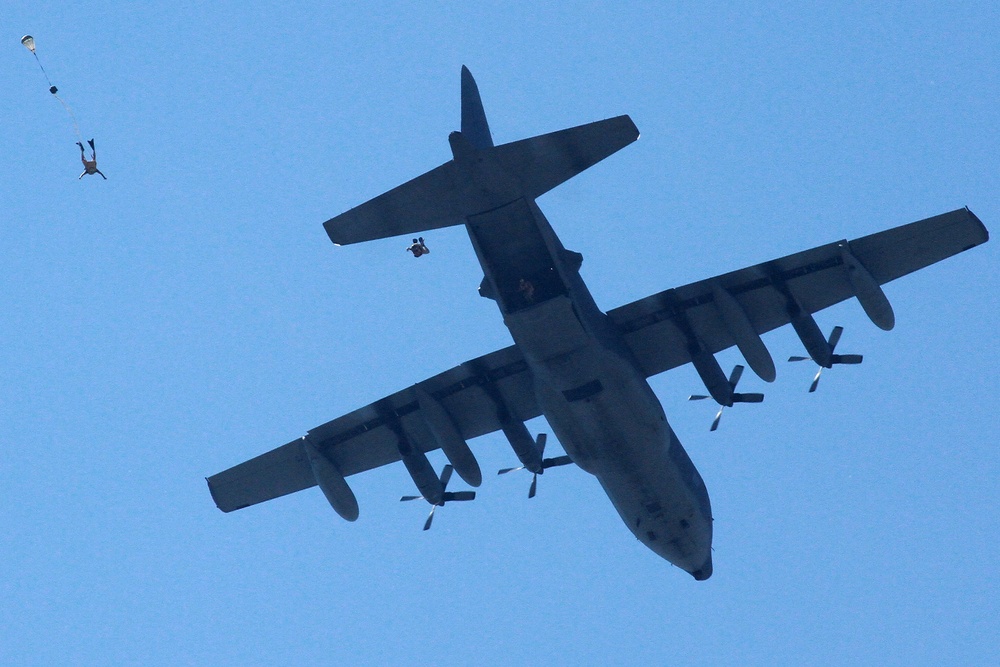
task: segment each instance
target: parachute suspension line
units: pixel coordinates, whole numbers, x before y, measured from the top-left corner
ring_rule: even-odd
[[[55,92],[52,92],[53,96],[59,101],[67,112],[71,119],[73,124],[74,130],[79,142],[83,142],[82,136],[80,132],[77,120],[73,112],[67,103]],[[55,89],[54,85],[51,89]]]
[[[46,80],[50,87],[50,93],[52,88],[56,88],[52,84],[46,72],[37,55],[36,51],[32,49],[32,52]]]
[[[73,124],[74,130],[79,142],[83,142],[78,123],[74,113],[67,103],[59,96],[57,87],[53,85],[46,72],[37,54],[33,37],[29,35],[25,35],[21,40],[22,45],[29,49],[33,55],[49,86],[49,92],[56,98],[66,111],[70,118]]]

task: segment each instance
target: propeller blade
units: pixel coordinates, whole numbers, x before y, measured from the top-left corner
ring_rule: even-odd
[[[710,396],[702,395],[692,395],[688,397],[689,402],[690,401],[702,400],[710,398],[708,397]]]
[[[572,459],[567,455],[561,456],[543,460],[542,465],[543,469],[547,469],[553,467],[568,465],[573,463]]]
[[[740,365],[736,365],[733,370],[730,376],[729,381],[732,389],[734,389],[738,383],[742,375],[744,370],[744,366]]]
[[[567,455],[541,460],[541,470],[537,473],[532,473],[532,479],[529,490],[528,499],[532,498],[537,494],[538,474],[551,467],[566,465],[573,463],[572,459]],[[546,445],[547,437],[546,433],[540,433],[537,437],[535,442],[540,456],[543,453]],[[519,467],[502,469],[498,471],[498,475],[527,469],[525,465]]]
[[[433,505],[427,519],[423,527],[423,530],[426,531],[430,529],[434,516],[437,505]]]
[[[809,357],[797,356],[791,356],[788,360],[789,362],[806,361],[811,360],[811,358]]]
[[[819,370],[814,378],[810,387],[808,391],[811,393],[815,392],[822,373],[823,367],[820,367]]]
[[[846,354],[842,355],[833,355],[835,358],[833,363],[845,365],[853,365],[862,363],[863,359],[863,355],[853,354]]]
[[[472,491],[461,491],[457,492],[450,492],[446,494],[445,501],[470,501],[476,499],[476,492]]]
[[[424,498],[421,496],[404,496],[400,498],[400,501],[422,500]]]
[[[719,410],[714,419],[710,429],[712,432],[716,431],[719,425],[725,406],[719,408]]]
[[[840,339],[844,329],[840,326],[835,326],[830,335],[828,342],[831,354],[836,347]]]
[[[451,478],[453,472],[453,468],[450,464],[446,464],[443,469],[440,477],[440,481],[443,489],[446,489]]]

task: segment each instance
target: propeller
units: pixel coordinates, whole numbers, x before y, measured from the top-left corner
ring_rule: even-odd
[[[567,455],[547,459],[543,458],[541,464],[541,471],[538,473],[534,473],[529,490],[528,499],[532,498],[536,495],[538,474],[543,473],[545,469],[571,464],[573,463],[572,459]],[[539,456],[543,455],[547,439],[547,434],[541,432],[536,439],[536,446],[539,451]],[[524,470],[526,466],[522,465],[517,467],[502,469],[498,471],[498,475],[506,474],[512,472]]]
[[[440,478],[442,493],[440,502],[436,504],[432,503],[431,510],[423,527],[424,532],[429,530],[432,524],[436,509],[450,501],[469,501],[475,499],[476,493],[472,491],[446,492],[446,490],[453,473],[453,468],[450,464],[446,464],[443,469]],[[407,495],[400,498],[401,502],[416,500],[428,500],[423,496],[417,496]]]
[[[733,404],[740,402],[751,403],[758,403],[763,401],[764,396],[760,393],[735,393],[735,389],[742,376],[744,370],[744,366],[737,364],[731,373],[729,379],[731,398]],[[716,431],[719,425],[724,410],[727,406],[723,404],[717,413],[710,427],[710,431]],[[707,395],[692,395],[687,399],[690,401],[703,400],[711,397]]]
[[[830,355],[830,367],[837,364],[846,365],[862,364],[863,355],[852,354],[838,355],[833,353],[843,333],[843,327],[839,326],[835,326],[830,335],[827,342]],[[820,365],[808,391],[812,393],[816,391],[824,366]],[[816,361],[810,357],[796,356],[790,356],[788,360],[790,362],[805,361],[809,360]]]

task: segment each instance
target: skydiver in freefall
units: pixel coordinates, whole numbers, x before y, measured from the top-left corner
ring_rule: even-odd
[[[85,156],[84,145],[80,142],[76,142],[81,151],[81,160],[84,166],[84,172],[82,172],[78,178],[79,181],[85,175],[99,174],[106,180],[107,180],[106,176],[97,168],[96,151],[94,143],[94,139],[87,141],[92,150],[92,155],[91,160],[87,160]]]
[[[425,254],[429,254],[431,250],[426,246],[422,237],[413,240],[413,243],[407,249],[407,251],[411,252],[415,258]]]

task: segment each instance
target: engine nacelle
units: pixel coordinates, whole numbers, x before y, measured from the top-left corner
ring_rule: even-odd
[[[817,364],[825,368],[832,368],[832,352],[829,344],[812,315],[803,310],[797,304],[793,304],[797,312],[790,313],[791,323],[809,355]]]
[[[501,421],[502,430],[519,460],[526,469],[533,473],[541,473],[543,469],[542,454],[523,422],[512,419]]]
[[[838,244],[847,275],[857,299],[872,322],[881,329],[888,331],[894,327],[895,319],[892,307],[879,284],[865,267],[853,254],[847,241],[843,241]]]
[[[345,478],[335,464],[317,450],[306,436],[302,438],[303,447],[317,483],[332,507],[341,517],[349,521],[355,521],[359,515],[359,508],[356,497],[347,483]]]
[[[404,454],[403,447],[400,448],[401,459],[423,498],[433,505],[443,504],[444,496],[444,489],[442,484],[424,452],[411,447]]]
[[[725,324],[727,329],[736,341],[737,346],[751,368],[759,377],[767,382],[773,382],[776,377],[775,365],[771,356],[758,333],[757,333],[741,305],[725,288],[717,284],[713,284],[713,296],[717,309]]]
[[[729,380],[726,376],[718,362],[712,354],[701,349],[692,354],[692,363],[712,397],[718,404],[729,407],[733,406],[733,390]]]
[[[414,389],[423,419],[438,445],[445,454],[454,469],[465,482],[474,487],[480,486],[482,482],[482,474],[479,464],[464,438],[462,437],[444,406],[419,385],[415,385]]]

